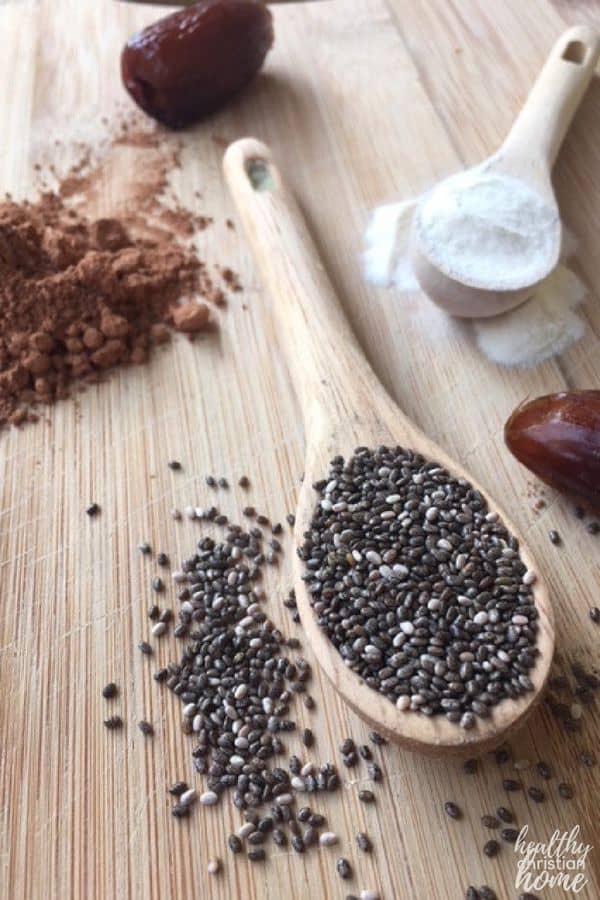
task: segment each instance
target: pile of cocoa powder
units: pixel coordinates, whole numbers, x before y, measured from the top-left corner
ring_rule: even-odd
[[[210,319],[209,307],[198,299],[220,306],[226,297],[197,255],[192,238],[211,222],[170,202],[166,192],[169,170],[178,165],[179,145],[172,143],[165,147],[154,132],[119,136],[101,165],[82,164],[32,202],[0,201],[0,426],[36,420],[36,406],[67,396],[74,382],[93,381],[116,365],[144,363],[155,345],[169,340],[171,327],[191,335],[207,327]],[[119,174],[120,202],[110,217],[96,218],[101,209],[101,184]],[[235,275],[228,268],[217,266],[218,276],[228,291],[240,289]]]
[[[190,296],[198,288],[201,264],[192,251],[172,243],[135,240],[117,219],[89,220],[65,206],[57,195],[45,194],[35,203],[0,202],[0,424],[18,424],[31,417],[31,406],[65,396],[74,379],[92,379],[117,364],[145,362],[153,345],[169,339],[168,324],[188,333],[205,327],[209,318],[208,306],[193,301],[178,305],[180,298]]]

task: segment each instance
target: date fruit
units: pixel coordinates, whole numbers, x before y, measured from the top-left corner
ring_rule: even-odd
[[[506,423],[504,432],[506,444],[513,455],[537,476],[554,488],[575,498],[596,509],[600,509],[600,390],[580,390],[542,396],[519,406],[512,414]]]
[[[194,5],[167,16],[132,36],[124,47],[121,57],[121,72],[123,84],[134,100],[146,113],[172,129],[182,128],[216,111],[247,84],[260,68],[273,42],[272,14],[261,0],[201,0]]]

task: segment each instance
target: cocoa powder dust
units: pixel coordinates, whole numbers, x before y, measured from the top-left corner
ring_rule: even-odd
[[[197,302],[199,297],[220,306],[226,296],[199,259],[192,237],[211,222],[169,203],[165,190],[168,165],[178,163],[178,151],[171,148],[169,158],[162,156],[162,171],[155,163],[160,141],[153,135],[121,137],[113,144],[113,155],[96,167],[87,164],[85,174],[71,174],[31,202],[0,201],[0,426],[37,420],[36,406],[67,396],[75,382],[98,380],[101,375],[117,365],[145,363],[154,346],[169,340],[171,327],[191,335],[207,327],[211,316],[207,304]],[[150,160],[153,173],[159,176],[153,192],[146,182],[143,202],[131,203],[131,195],[116,216],[90,217],[89,210],[98,213],[98,190],[117,154],[125,148],[130,155],[139,144],[141,155],[134,170],[143,175],[143,148],[155,154]],[[219,275],[226,289],[233,289],[225,276]]]

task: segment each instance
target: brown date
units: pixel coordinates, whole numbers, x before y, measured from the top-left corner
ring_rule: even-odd
[[[600,510],[600,390],[581,390],[546,395],[523,404],[514,411],[506,423],[504,431],[505,441],[509,449],[518,460],[545,482],[557,490],[572,496],[595,508]]]
[[[273,42],[272,14],[261,0],[201,0],[194,5],[167,16],[132,36],[124,47],[121,57],[121,77],[124,85],[136,103],[148,114],[170,128],[181,128],[216,111],[248,83],[260,68]]]

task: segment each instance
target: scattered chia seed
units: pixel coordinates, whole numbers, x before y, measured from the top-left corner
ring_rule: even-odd
[[[387,744],[387,740],[381,735],[375,731],[370,731],[369,734],[369,740],[374,744],[378,746],[382,746]]]
[[[229,486],[228,480],[224,477],[220,477],[218,480],[218,486],[223,489],[227,489]]]
[[[286,520],[289,526],[292,527],[295,525],[295,515],[291,513],[290,513],[286,515]]]
[[[317,813],[312,813],[309,819],[309,824],[315,828],[319,828],[323,826],[326,821],[325,817],[321,814]]]
[[[527,790],[528,796],[537,803],[542,803],[545,799],[545,795],[543,791],[539,788],[535,786],[530,786]]]
[[[543,761],[539,761],[536,765],[536,771],[539,776],[545,780],[549,780],[552,776],[551,770],[549,765]]]
[[[251,862],[255,862],[264,861],[266,857],[265,849],[262,847],[252,847],[248,850],[247,857]]]
[[[346,858],[341,857],[337,859],[336,865],[336,869],[339,876],[343,879],[348,879],[352,877],[352,868],[349,862]]]
[[[472,758],[464,761],[463,766],[463,772],[470,775],[478,772],[479,765],[477,759]]]
[[[332,846],[337,844],[339,840],[338,835],[333,832],[324,832],[319,836],[319,841],[320,845],[325,847]]]
[[[314,745],[314,735],[311,729],[305,728],[302,733],[302,742],[305,747],[310,748]]]
[[[188,806],[184,806],[180,804],[177,804],[171,808],[171,814],[176,818],[183,818],[188,816],[191,808]]]
[[[499,819],[503,822],[509,824],[514,822],[514,816],[512,812],[504,806],[501,806],[496,809],[496,814]]]
[[[273,832],[272,837],[275,844],[280,847],[284,847],[287,846],[288,842],[287,836],[283,830],[279,828],[275,828]]]
[[[95,501],[87,506],[85,511],[88,516],[93,517],[97,515],[100,511],[100,507]]]
[[[597,759],[595,754],[588,751],[584,751],[579,754],[579,762],[587,768],[591,768],[595,767],[597,763]]]
[[[168,788],[168,792],[174,796],[179,796],[185,792],[188,788],[188,784],[184,781],[179,781],[174,783]]]
[[[181,463],[177,460],[171,460],[168,462],[168,466],[171,470],[176,471],[178,471],[182,469],[182,467]]]
[[[164,581],[158,576],[154,576],[151,583],[152,590],[158,593],[163,592],[165,588]]]
[[[145,641],[141,641],[138,645],[138,649],[140,650],[142,654],[147,655],[152,655],[154,651],[152,647],[149,643]]]
[[[205,477],[205,482],[207,486],[213,488],[217,486],[217,481],[214,476],[210,475],[209,475]]]
[[[220,860],[215,858],[210,860],[207,865],[207,872],[211,875],[215,875],[219,873],[221,869],[221,865],[222,865]]]
[[[358,794],[359,799],[361,802],[369,804],[375,802],[375,796],[373,792],[366,789],[361,789]]]
[[[465,893],[465,900],[479,900],[479,893],[474,886],[469,886]]]
[[[140,720],[138,723],[138,727],[144,736],[154,736],[154,729],[151,723],[150,723],[145,720]]]
[[[589,616],[591,620],[594,624],[600,624],[600,607],[592,607],[589,611]]]
[[[587,524],[586,529],[588,533],[594,536],[600,532],[600,523],[596,521],[592,521]]]
[[[150,606],[148,613],[148,617],[152,620],[157,620],[160,614],[160,608],[156,603]]]
[[[114,682],[110,682],[103,687],[102,692],[102,696],[106,699],[110,699],[115,697],[118,693],[118,687]]]
[[[114,715],[104,720],[104,724],[107,729],[111,730],[120,729],[123,725],[123,721],[120,715]]]
[[[251,518],[255,517],[256,513],[255,507],[251,506],[246,506],[243,510],[243,515],[247,517]]]
[[[243,488],[245,489],[249,487],[250,485],[250,481],[248,477],[249,476],[243,475],[239,478],[238,483],[238,485]]]
[[[301,836],[294,834],[291,839],[291,845],[295,852],[300,853],[304,853],[306,849],[303,840]]]
[[[156,560],[158,565],[164,567],[169,565],[169,558],[167,554],[163,552],[157,554]]]
[[[248,836],[247,841],[250,845],[258,845],[263,844],[266,840],[266,835],[258,830],[255,830]]]
[[[571,785],[563,782],[558,785],[558,792],[560,796],[564,799],[571,799],[574,795],[574,791]]]
[[[561,538],[557,530],[550,530],[548,534],[550,540],[553,545],[561,545]]]
[[[497,840],[492,840],[487,841],[484,845],[483,850],[486,856],[493,858],[499,853],[500,849],[500,845]]]
[[[518,837],[519,831],[514,828],[506,828],[501,830],[501,836],[503,840],[507,842],[512,844],[516,843]]]
[[[519,555],[517,541],[487,507],[484,497],[465,481],[455,479],[441,467],[408,450],[382,447],[375,451],[359,447],[350,459],[333,458],[327,478],[313,485],[319,497],[298,554],[305,566],[304,578],[317,621],[346,664],[371,687],[395,702],[409,695],[409,708],[424,715],[446,715],[452,722],[470,712],[462,727],[475,725],[473,716],[488,717],[490,708],[505,698],[517,698],[534,688],[527,674],[536,661],[537,614],[531,586],[523,581],[527,570]],[[452,687],[434,669],[441,664],[444,673],[449,665],[455,676]]]
[[[516,792],[522,790],[522,784],[518,781],[513,779],[505,778],[502,782],[502,787],[508,792]]]
[[[376,782],[381,782],[383,779],[383,773],[381,768],[376,762],[371,762],[367,767],[369,778]]]
[[[495,891],[490,887],[486,885],[482,885],[478,890],[479,900],[497,900],[497,896]]]
[[[187,788],[179,797],[179,804],[183,806],[191,806],[197,802],[198,798],[198,792],[193,788]],[[200,799],[202,802],[202,795]]]
[[[370,852],[372,849],[372,843],[370,839],[367,834],[363,832],[359,832],[356,836],[356,842],[358,849],[364,852]]]
[[[497,829],[500,824],[499,820],[495,817],[491,815],[484,815],[481,819],[482,824],[487,828],[492,829]]]
[[[148,542],[144,542],[138,545],[138,551],[143,555],[147,555],[151,554],[151,546]]]
[[[347,756],[350,754],[355,752],[355,744],[352,738],[348,737],[342,741],[339,748],[342,756]]]
[[[462,814],[457,804],[451,801],[446,801],[444,804],[444,810],[449,817],[456,820],[461,818]]]

